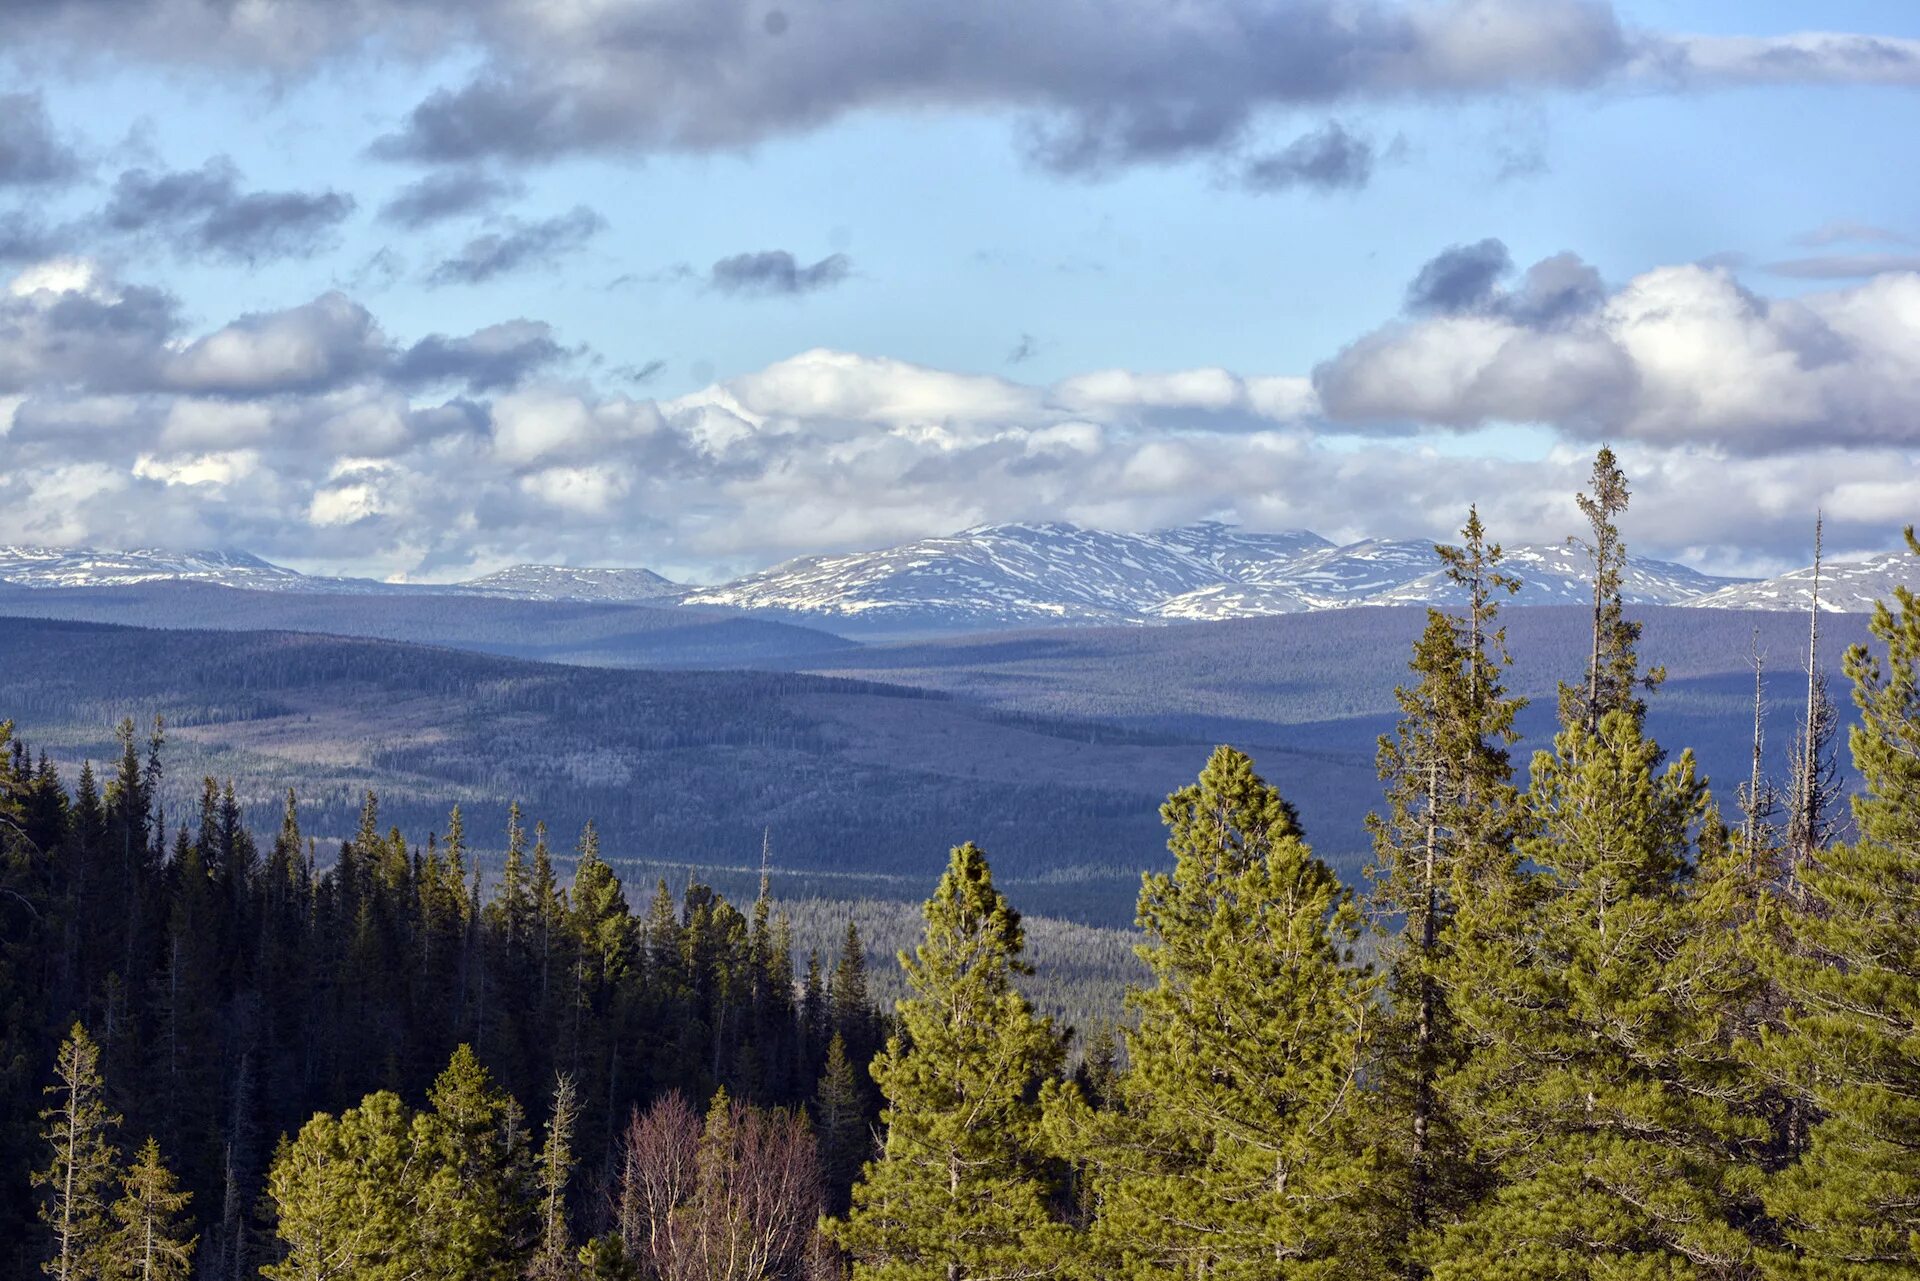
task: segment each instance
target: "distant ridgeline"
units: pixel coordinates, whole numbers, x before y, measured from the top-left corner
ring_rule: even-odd
[[[1906,1278],[1920,1272],[1920,650],[1920,599],[1902,589],[1844,661],[1858,722],[1848,745],[1858,789],[1844,813],[1839,711],[1813,661],[1785,778],[1771,778],[1755,700],[1749,766],[1711,795],[1691,754],[1654,741],[1650,709],[1669,696],[1621,596],[1626,481],[1603,450],[1586,495],[1594,591],[1585,661],[1553,695],[1552,737],[1524,768],[1502,609],[1511,585],[1475,514],[1441,563],[1462,604],[1427,615],[1381,743],[1365,884],[1348,884],[1309,846],[1300,812],[1238,749],[1222,747],[1158,809],[1171,859],[1138,881],[1139,961],[1122,1019],[1070,1027],[1041,1013],[1027,926],[975,843],[954,847],[923,911],[891,1013],[875,1010],[860,933],[805,951],[763,882],[745,912],[702,884],[627,889],[586,825],[565,878],[547,832],[511,812],[501,875],[481,877],[459,812],[423,844],[387,828],[372,796],[337,850],[316,850],[290,793],[277,833],[250,835],[234,790],[206,781],[189,813],[159,813],[165,754],[123,723],[108,770],[72,779],[19,743],[0,755],[0,1236],[10,1273],[55,1276],[705,1278],[1560,1278]]]

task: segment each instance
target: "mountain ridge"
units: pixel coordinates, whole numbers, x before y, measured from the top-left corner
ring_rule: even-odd
[[[875,550],[804,556],[711,587],[680,584],[647,569],[521,565],[457,583],[423,584],[306,575],[241,551],[169,551],[0,546],[0,582],[15,587],[114,587],[180,581],[273,592],[445,595],[535,601],[690,607],[790,620],[877,636],[1057,625],[1143,625],[1256,617],[1366,606],[1458,604],[1461,590],[1448,581],[1427,539],[1369,539],[1338,545],[1306,529],[1264,532],[1209,521],[1147,532],[1115,532],[1056,522],[988,524]],[[1709,575],[1675,562],[1630,556],[1621,585],[1628,604],[1800,611],[1811,596],[1811,568],[1758,580]],[[1578,604],[1591,592],[1583,555],[1567,543],[1507,546],[1503,566],[1523,583],[1517,605]],[[1895,552],[1822,566],[1821,607],[1830,612],[1863,613],[1901,584],[1920,586],[1920,561]]]

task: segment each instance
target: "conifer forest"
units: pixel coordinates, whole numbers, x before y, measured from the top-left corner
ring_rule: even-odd
[[[624,884],[593,825],[561,833],[512,808],[501,863],[484,865],[457,807],[433,831],[390,827],[370,790],[350,840],[312,839],[295,787],[277,829],[250,831],[232,783],[206,778],[189,813],[164,810],[168,727],[122,721],[116,756],[67,772],[0,720],[0,1276],[78,1281],[587,1281],[1014,1281],[1172,1278],[1211,1281],[1877,1281],[1920,1277],[1920,597],[1904,587],[1879,605],[1836,690],[1811,660],[1791,769],[1773,770],[1756,722],[1751,772],[1708,780],[1686,745],[1649,736],[1664,674],[1621,594],[1629,481],[1605,449],[1577,500],[1592,591],[1588,661],[1562,673],[1552,739],[1523,741],[1502,609],[1517,585],[1477,510],[1435,560],[1463,603],[1430,610],[1398,691],[1398,727],[1379,741],[1369,867],[1351,884],[1315,854],[1283,774],[1226,745],[1159,809],[1168,849],[1138,883],[1137,975],[1113,1018],[1043,1015],[1019,903],[995,884],[990,849],[962,842],[926,896],[919,939],[897,957],[870,954],[856,923],[827,948],[804,947],[768,881],[736,902],[698,881]]]

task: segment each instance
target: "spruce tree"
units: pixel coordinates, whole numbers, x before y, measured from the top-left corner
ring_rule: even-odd
[[[1861,721],[1849,738],[1861,788],[1852,801],[1856,839],[1827,849],[1799,872],[1805,902],[1784,909],[1785,943],[1770,953],[1771,971],[1790,1002],[1785,1028],[1768,1039],[1769,1056],[1819,1118],[1802,1159],[1771,1182],[1766,1206],[1783,1228],[1787,1248],[1772,1260],[1783,1275],[1868,1281],[1914,1276],[1920,1268],[1920,598],[1904,586],[1876,607],[1869,630],[1883,653],[1856,645],[1845,659]],[[1920,545],[1910,527],[1905,538],[1917,556]]]
[[[1561,723],[1579,722],[1593,735],[1607,712],[1623,709],[1639,720],[1646,710],[1638,692],[1655,688],[1666,678],[1662,667],[1641,674],[1636,651],[1642,626],[1625,618],[1622,589],[1627,553],[1615,520],[1629,505],[1631,491],[1611,449],[1603,447],[1595,457],[1590,484],[1591,493],[1578,493],[1576,501],[1590,528],[1590,539],[1569,538],[1569,542],[1588,553],[1592,578],[1591,642],[1588,669],[1580,685],[1562,684],[1560,691]]]
[[[138,1150],[121,1178],[122,1192],[111,1210],[116,1226],[109,1250],[111,1265],[106,1272],[110,1281],[185,1281],[190,1276],[197,1237],[192,1235],[183,1217],[192,1195],[178,1189],[172,1172],[164,1165],[157,1142],[150,1137]]]
[[[49,1164],[34,1176],[34,1184],[44,1190],[39,1213],[52,1242],[43,1270],[57,1281],[81,1281],[106,1275],[111,1237],[109,1199],[119,1171],[110,1135],[121,1119],[106,1106],[97,1045],[77,1021],[58,1050],[54,1081],[44,1089],[52,1104],[41,1113],[44,1144],[49,1153]]]
[[[526,1275],[539,1281],[561,1281],[573,1275],[577,1258],[567,1214],[568,1187],[574,1163],[572,1148],[573,1130],[577,1114],[577,1096],[572,1079],[562,1074],[556,1079],[545,1141],[538,1159],[539,1228],[537,1242]]]
[[[1409,667],[1418,680],[1395,691],[1402,712],[1396,735],[1381,738],[1377,760],[1388,799],[1387,814],[1369,816],[1375,851],[1367,909],[1382,933],[1388,1004],[1369,1037],[1370,1129],[1382,1166],[1372,1182],[1370,1219],[1381,1251],[1396,1272],[1419,1277],[1434,1226],[1458,1218],[1484,1188],[1484,1174],[1469,1157],[1463,1135],[1436,1092],[1437,1078],[1463,1064],[1468,1051],[1449,1009],[1445,990],[1453,975],[1453,925],[1457,904],[1481,882],[1510,870],[1517,807],[1508,754],[1521,701],[1505,694],[1505,630],[1496,626],[1500,599],[1518,590],[1518,581],[1500,571],[1501,547],[1488,542],[1476,509],[1462,530],[1463,546],[1436,548],[1466,605],[1464,617],[1432,610]]]
[[[827,1231],[855,1260],[855,1277],[882,1281],[980,1281],[1045,1276],[1060,1270],[1050,1205],[1054,1188],[1038,1149],[1037,1090],[1059,1068],[1063,1048],[1049,1021],[1036,1015],[1013,981],[1027,972],[1021,919],[994,885],[985,855],[971,843],[953,849],[948,869],[925,907],[925,935],[912,956],[901,955],[909,994],[898,1005],[901,1027],[871,1068],[887,1103],[885,1147],[855,1186],[849,1215],[828,1222]]]
[[[843,1215],[848,1207],[852,1188],[873,1145],[865,1104],[846,1050],[844,1038],[836,1032],[830,1041],[825,1064],[814,1095],[812,1114],[819,1138],[826,1208],[830,1214]]]
[[[1302,840],[1296,814],[1242,752],[1217,749],[1196,783],[1172,795],[1162,809],[1176,866],[1144,877],[1138,917],[1148,939],[1140,950],[1154,983],[1128,995],[1138,1023],[1126,1033],[1127,1070],[1118,1083],[1119,1110],[1093,1114],[1071,1088],[1050,1091],[1049,1120],[1059,1150],[1078,1165],[1092,1213],[1090,1251],[1075,1256],[1089,1275],[1231,1279],[1328,1275],[1358,1236],[1364,1163],[1353,1148],[1353,1103],[1373,982],[1346,960],[1360,923],[1351,895]]]

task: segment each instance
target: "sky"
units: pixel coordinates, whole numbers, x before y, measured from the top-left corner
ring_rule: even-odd
[[[309,571],[445,581],[524,562],[639,566],[710,582],[799,555],[874,547],[1011,519],[1141,530],[1209,518],[1345,538],[1446,536],[1474,504],[1509,543],[1564,538],[1595,448],[1610,443],[1634,483],[1625,529],[1633,549],[1721,572],[1763,573],[1807,562],[1817,509],[1839,554],[1889,549],[1920,510],[1920,181],[1907,156],[1920,125],[1920,6],[1556,0],[566,0],[9,0],[0,79],[0,543],[243,549]]]

